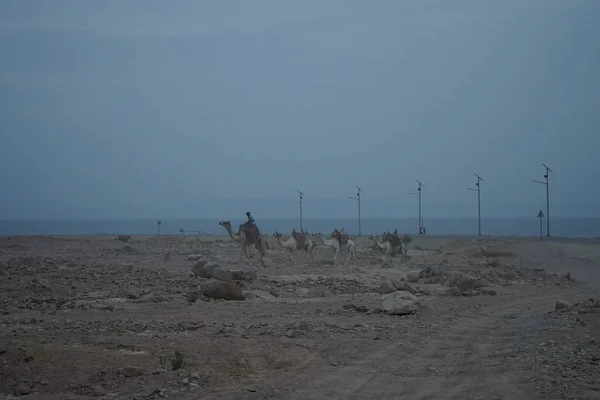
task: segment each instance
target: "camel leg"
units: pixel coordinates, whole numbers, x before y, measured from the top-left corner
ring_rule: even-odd
[[[242,252],[240,260],[244,260],[243,259],[245,255],[249,262],[250,260],[250,259],[247,252],[247,247],[245,243],[242,243]]]
[[[344,263],[344,266],[346,266],[348,261],[349,261],[350,258],[352,253],[352,249],[350,246],[348,249],[348,254]]]
[[[266,252],[266,251],[262,244],[262,242],[259,242],[255,244],[255,248],[258,250],[261,255],[261,256],[259,259],[259,261],[263,259],[264,256],[265,258]]]
[[[337,255],[339,254],[340,250],[341,249],[337,248],[336,247],[334,257],[334,261],[335,265],[340,265],[337,259]]]
[[[293,251],[293,249],[288,249],[288,255],[293,265],[294,263],[295,265],[295,261],[292,255]]]

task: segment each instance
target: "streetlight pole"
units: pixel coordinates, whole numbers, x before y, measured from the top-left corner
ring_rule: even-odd
[[[421,200],[422,186],[424,186],[421,182],[417,180],[419,186],[418,187],[418,193],[415,193],[411,192],[408,194],[418,196],[418,225],[419,229],[418,231],[420,236],[423,226],[422,220],[421,205]]]
[[[297,191],[299,195],[299,200],[297,201],[295,200],[293,201],[299,203],[300,219],[300,228],[302,232],[303,230],[303,206],[302,208],[303,193],[299,190],[297,190]]]
[[[546,190],[547,210],[546,216],[547,222],[547,236],[550,237],[550,223],[549,202],[549,172],[553,172],[553,170],[551,169],[543,163],[542,164],[546,171],[544,177],[546,182],[534,180],[531,182],[533,182],[546,185]]]
[[[466,188],[467,190],[476,191],[478,195],[478,233],[480,237],[481,235],[481,217],[480,196],[480,184],[483,180],[479,175],[475,173],[475,175],[477,178],[476,189],[470,188]]]
[[[361,236],[361,203],[360,194],[362,190],[361,188],[356,185],[355,185],[357,189],[357,193],[356,197],[349,197],[349,199],[356,200],[358,204],[358,222],[359,232],[359,236]]]

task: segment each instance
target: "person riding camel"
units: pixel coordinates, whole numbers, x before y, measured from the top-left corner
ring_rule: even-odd
[[[247,220],[242,226],[243,228],[248,229],[252,228],[255,224],[255,222],[250,212],[246,212]]]

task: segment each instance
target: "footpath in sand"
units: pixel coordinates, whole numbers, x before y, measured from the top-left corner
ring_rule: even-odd
[[[600,399],[600,240],[537,240],[508,238],[460,239],[416,237],[408,247],[410,258],[404,265],[395,257],[391,265],[382,265],[382,255],[364,238],[356,238],[359,261],[334,267],[330,248],[316,247],[314,262],[305,263],[302,252],[295,252],[295,266],[271,236],[268,259],[259,264],[257,254],[249,263],[240,261],[240,247],[228,238],[204,237],[93,237],[0,237],[0,398],[42,399],[374,399]]]

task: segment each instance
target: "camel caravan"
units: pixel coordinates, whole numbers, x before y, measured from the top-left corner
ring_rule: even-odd
[[[259,251],[261,260],[266,254],[269,247],[267,239],[262,235],[251,214],[247,212],[247,222],[239,226],[238,232],[234,232],[230,221],[220,221],[219,225],[224,227],[232,239],[241,244],[241,260],[245,257],[249,262],[252,255],[248,253],[248,247],[253,246]],[[273,235],[280,247],[285,249],[291,262],[295,264],[293,252],[304,250],[306,263],[309,258],[314,262],[313,249],[318,245],[310,236],[308,232],[302,230],[298,232],[294,229],[289,238],[284,239],[282,234],[276,231]],[[319,234],[313,234],[313,238],[319,239],[324,246],[334,251],[333,261],[335,266],[340,266],[337,257],[341,251],[349,252],[344,262],[346,266],[351,257],[358,261],[357,251],[355,243],[350,239],[348,233],[343,229],[339,231],[336,227],[328,239]],[[402,239],[395,229],[394,233],[386,233],[380,237],[370,235],[370,239],[374,241],[376,246],[384,252],[383,258],[384,264],[396,254],[400,255],[402,263],[406,260],[408,256],[403,238]]]

